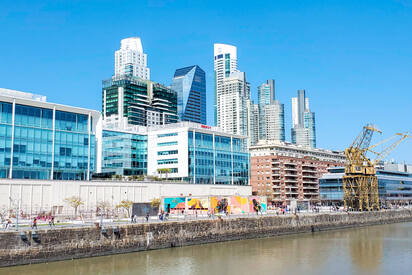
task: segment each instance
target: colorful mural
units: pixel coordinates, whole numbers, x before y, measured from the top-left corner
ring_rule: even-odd
[[[188,214],[205,214],[207,211],[211,214],[242,214],[259,212],[260,213],[265,213],[267,209],[267,202],[266,197],[252,196],[249,197],[245,196],[215,196],[211,197],[199,197],[195,198],[187,197],[183,197],[163,198],[163,208],[166,213],[179,214],[183,211]]]
[[[212,214],[225,213],[230,212],[229,202],[229,198],[223,197],[212,197],[210,198],[211,202],[211,208]]]
[[[184,197],[173,197],[171,198],[164,198],[163,203],[164,201],[164,209],[165,213],[169,213],[173,214],[180,213],[185,210],[185,202],[186,198]]]
[[[249,212],[252,213],[260,212],[261,213],[265,213],[267,209],[267,201],[266,197],[251,196],[250,198],[249,196]]]
[[[187,201],[188,211],[193,212],[200,213],[209,211],[208,210],[209,201],[208,198],[188,198]]]
[[[234,196],[230,198],[230,213],[233,214],[243,214],[248,213],[248,201],[247,197],[235,196]]]

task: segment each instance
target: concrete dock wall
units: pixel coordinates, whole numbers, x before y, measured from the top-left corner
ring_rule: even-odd
[[[102,233],[101,229],[94,227],[51,229],[37,231],[38,238],[33,238],[31,230],[25,232],[27,240],[23,241],[19,232],[0,232],[0,266],[9,266],[97,256],[182,246],[233,240],[267,237],[288,234],[303,233],[372,225],[412,221],[412,210],[392,210],[379,212],[315,214],[292,216],[265,216],[242,218],[189,221],[163,222],[156,223],[123,225],[116,228],[106,228],[106,233]]]

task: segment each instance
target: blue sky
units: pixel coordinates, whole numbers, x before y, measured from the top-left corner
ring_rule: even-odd
[[[8,1],[0,0],[0,87],[32,92],[46,95],[49,101],[101,110],[101,80],[113,75],[114,51],[120,47],[120,39],[131,36],[140,36],[148,59],[152,80],[169,85],[176,68],[197,64],[205,70],[207,75],[208,111],[208,122],[212,123],[213,81],[213,42],[228,43],[238,47],[238,68],[246,73],[255,99],[258,86],[268,78],[276,79],[276,97],[285,105],[287,138],[290,139],[291,111],[291,97],[295,96],[297,89],[306,89],[312,111],[316,112],[318,148],[343,149],[350,144],[365,123],[373,122],[385,133],[373,140],[376,142],[397,132],[412,131],[412,0],[352,1],[211,1],[144,0],[134,1]],[[389,157],[412,163],[412,138],[399,146]]]

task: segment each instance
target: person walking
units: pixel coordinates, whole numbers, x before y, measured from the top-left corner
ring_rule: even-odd
[[[6,230],[10,227],[12,222],[11,222],[10,218],[8,219],[7,220],[7,221],[5,225],[5,230]]]
[[[147,212],[146,216],[145,219],[146,217],[146,222],[148,222],[149,218],[149,212]]]
[[[51,216],[49,222],[49,226],[51,227],[55,227],[54,218],[54,216]]]
[[[37,230],[37,218],[35,217],[32,224],[32,229],[36,228]]]

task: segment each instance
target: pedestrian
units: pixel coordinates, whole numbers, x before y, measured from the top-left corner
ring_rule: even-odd
[[[35,217],[32,224],[32,229],[36,228],[37,230],[37,218]]]
[[[55,226],[54,221],[54,216],[51,216],[49,222],[49,226],[52,227],[53,226],[54,227]]]
[[[146,222],[148,222],[149,218],[149,212],[147,212],[146,216],[145,219],[146,217]]]
[[[12,222],[11,222],[10,218],[8,219],[7,220],[7,221],[5,225],[5,230],[6,230],[10,227]]]

